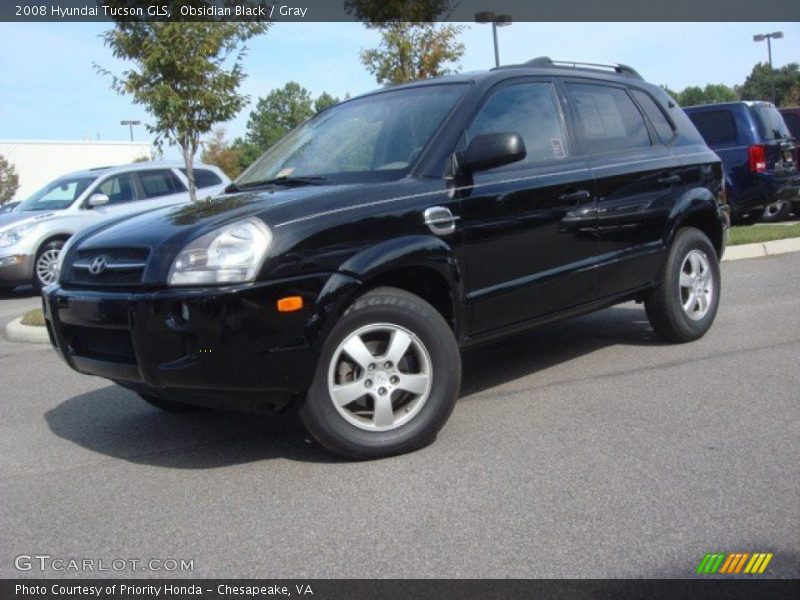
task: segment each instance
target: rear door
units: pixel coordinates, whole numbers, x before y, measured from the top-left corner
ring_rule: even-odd
[[[142,200],[132,207],[132,212],[139,212],[188,200],[188,194],[187,187],[171,169],[167,168],[157,169],[139,170],[134,172]]]
[[[549,79],[521,78],[503,82],[490,91],[465,131],[459,146],[461,150],[478,135],[496,132],[516,132],[522,137],[528,153],[523,161],[475,174],[458,185],[459,213],[465,260],[467,299],[471,303],[473,319],[470,333],[474,335],[507,326],[585,301],[595,283],[591,263],[595,248],[592,230],[594,224],[593,185],[591,174],[583,158],[575,157],[555,82]]]
[[[573,114],[578,143],[593,173],[596,185],[597,239],[597,297],[608,297],[624,293],[652,282],[663,253],[663,235],[665,224],[676,196],[682,184],[680,163],[661,140],[626,86],[588,80],[567,80],[565,84],[570,108]],[[665,128],[663,136],[672,137]]]

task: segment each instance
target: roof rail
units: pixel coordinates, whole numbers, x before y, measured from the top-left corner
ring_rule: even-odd
[[[628,65],[616,63],[597,63],[581,61],[563,60],[554,60],[546,56],[542,56],[530,60],[518,65],[511,65],[518,67],[554,68],[569,67],[585,70],[610,70],[618,74],[638,79],[643,79],[638,72]]]

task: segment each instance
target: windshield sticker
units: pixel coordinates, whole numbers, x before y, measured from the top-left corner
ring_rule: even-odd
[[[565,158],[565,154],[562,142],[560,138],[552,138],[551,142],[554,158],[561,159]]]
[[[288,168],[284,168],[276,174],[276,178],[286,177],[290,176],[292,172],[294,172],[295,168],[293,167],[286,167]]]

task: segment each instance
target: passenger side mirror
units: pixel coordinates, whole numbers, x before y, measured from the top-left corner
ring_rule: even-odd
[[[93,208],[99,207],[108,204],[110,200],[106,194],[100,193],[93,193],[89,198],[87,203],[88,207]]]
[[[465,173],[473,173],[520,161],[526,157],[526,151],[524,143],[519,134],[512,132],[502,132],[479,135],[470,142],[466,150],[462,152],[458,158],[458,168]]]

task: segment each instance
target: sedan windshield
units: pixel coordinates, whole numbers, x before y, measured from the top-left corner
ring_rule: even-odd
[[[267,182],[283,182],[299,184],[385,180],[401,177],[409,171],[466,88],[465,84],[441,84],[385,92],[346,102],[328,109],[301,125],[264,154],[240,176],[235,184],[245,187]]]
[[[20,204],[16,211],[36,211],[59,210],[67,208],[95,181],[97,177],[76,177],[72,178],[66,177],[49,183]]]

